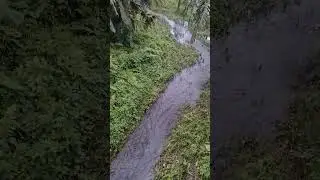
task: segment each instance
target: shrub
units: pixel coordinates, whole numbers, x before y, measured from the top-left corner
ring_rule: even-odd
[[[0,179],[53,179],[97,179],[105,174],[106,166],[106,161],[108,157],[107,150],[106,118],[105,109],[108,83],[105,69],[106,67],[107,32],[106,10],[104,14],[97,1],[82,0],[66,1],[55,1],[51,0],[43,1],[30,0],[26,1],[15,1],[9,2],[9,9],[18,14],[24,16],[24,20],[17,24],[13,21],[17,16],[7,20],[3,18],[1,22],[0,33],[0,63],[1,73],[0,78],[0,148]],[[7,17],[12,17],[12,12],[8,11]]]

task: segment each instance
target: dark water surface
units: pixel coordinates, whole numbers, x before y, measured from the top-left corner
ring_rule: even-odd
[[[219,161],[218,153],[220,146],[225,144],[232,138],[244,136],[249,136],[266,139],[274,135],[274,124],[276,120],[283,120],[287,119],[291,90],[291,86],[295,83],[299,70],[303,68],[308,61],[308,57],[319,51],[320,38],[319,31],[315,31],[313,27],[320,23],[320,0],[303,0],[300,6],[290,6],[286,12],[273,13],[269,18],[259,19],[256,23],[250,26],[241,23],[232,28],[228,37],[223,42],[219,42],[212,44],[211,55],[212,60],[211,78],[211,86],[214,94],[214,98],[212,106],[212,119],[213,124],[211,133],[213,158],[216,167],[213,171],[219,174],[222,167],[230,167],[227,161],[223,160]],[[220,176],[214,179],[222,179]]]
[[[194,104],[199,99],[203,86],[209,81],[210,75],[210,56],[208,47],[205,47],[201,42],[196,40],[196,41],[190,45],[195,48],[200,54],[200,56],[198,60],[192,67],[184,69],[181,73],[177,74],[169,84],[166,89],[149,109],[146,113],[140,125],[129,137],[123,149],[111,164],[111,171],[110,180],[149,180],[154,178],[153,170],[162,152],[166,140],[172,129],[176,124],[180,108],[186,104]],[[187,44],[190,42],[191,34],[188,30],[187,23],[178,23],[170,20],[165,16],[159,14],[159,20],[169,25],[171,33],[178,43]]]

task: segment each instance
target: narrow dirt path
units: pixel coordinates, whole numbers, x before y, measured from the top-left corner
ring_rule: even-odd
[[[320,0],[303,0],[300,6],[295,6],[289,7],[285,13],[278,13],[272,14],[269,18],[261,19],[255,24],[248,27],[244,24],[240,24],[232,28],[229,35],[223,42],[221,41],[211,46],[211,60],[212,64],[211,71],[211,84],[213,96],[213,103],[211,107],[213,110],[212,118],[213,122],[212,133],[212,149],[215,168],[212,173],[217,173],[215,178],[219,180],[219,172],[226,162],[222,161],[216,159],[220,146],[229,142],[231,138],[236,137],[249,136],[258,137],[272,137],[274,128],[273,123],[277,120],[285,119],[288,113],[287,108],[291,90],[291,86],[295,81],[297,69],[301,68],[306,62],[307,57],[312,54],[320,42],[319,33],[311,30],[314,25],[320,22]]]

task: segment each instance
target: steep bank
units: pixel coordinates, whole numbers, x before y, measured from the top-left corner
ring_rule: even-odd
[[[230,35],[222,41],[216,43],[211,46],[211,56],[213,64],[211,72],[213,92],[214,98],[211,108],[213,113],[212,144],[215,149],[212,149],[215,166],[214,173],[221,178],[222,172],[231,167],[229,153],[218,154],[223,146],[231,143],[231,139],[241,140],[242,137],[251,137],[261,141],[265,138],[271,138],[275,136],[274,130],[274,124],[276,120],[284,120],[288,118],[288,108],[291,91],[291,85],[295,83],[297,76],[297,70],[303,68],[306,62],[308,55],[313,54],[319,44],[319,33],[314,31],[310,31],[314,25],[320,22],[320,12],[316,10],[320,8],[320,2],[315,0],[309,1],[302,1],[300,6],[294,6],[288,7],[285,13],[274,13],[267,19],[259,19],[252,25],[239,24],[230,29]]]

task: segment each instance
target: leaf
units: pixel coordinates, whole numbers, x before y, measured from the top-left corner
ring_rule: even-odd
[[[39,15],[43,12],[47,5],[47,2],[46,1],[42,1],[44,2],[40,4],[36,10],[35,10],[33,14],[35,18],[36,17],[37,18],[41,16]]]
[[[9,9],[7,13],[7,18],[11,21],[16,24],[21,24],[24,19],[24,15],[21,13],[17,11],[10,9]]]
[[[0,20],[2,20],[2,19],[5,15],[8,9],[7,1],[5,0],[0,0]]]
[[[120,11],[121,17],[124,23],[130,27],[132,27],[132,23],[130,17],[129,17],[127,12],[126,11],[126,10],[121,1],[118,1]]]
[[[7,76],[3,73],[0,73],[0,86],[3,86],[10,89],[17,90],[23,90],[23,87],[15,80]]]
[[[205,147],[207,151],[210,151],[210,144],[206,144]]]
[[[114,33],[116,33],[116,30],[110,18],[110,30]]]
[[[114,11],[118,17],[118,13],[115,5],[116,1],[114,0],[110,0],[110,2],[114,10]]]
[[[93,34],[94,36],[95,33],[96,32],[91,29],[82,25],[79,23],[74,23],[72,24],[70,29],[75,31],[80,32],[91,34]]]

